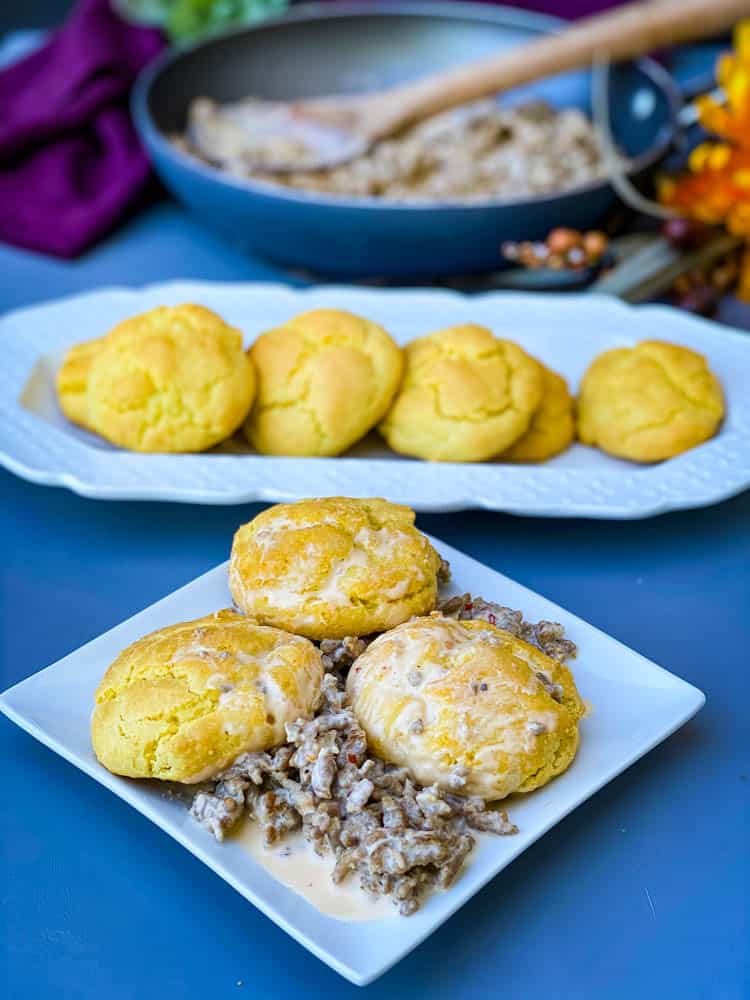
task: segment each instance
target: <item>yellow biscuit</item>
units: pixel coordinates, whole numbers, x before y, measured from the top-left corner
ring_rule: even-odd
[[[568,390],[567,383],[562,376],[541,365],[544,385],[542,400],[525,434],[508,449],[499,456],[500,461],[517,462],[541,462],[562,452],[571,444],[575,435],[573,408],[574,401]]]
[[[409,622],[377,638],[355,662],[347,678],[347,691],[356,717],[365,730],[370,748],[384,760],[407,767],[421,785],[436,784],[492,800],[538,788],[569,767],[578,747],[578,722],[585,710],[569,669],[510,633],[478,620],[464,622],[432,615]]]
[[[92,362],[101,350],[105,342],[105,337],[100,337],[73,346],[68,350],[56,375],[56,388],[59,405],[65,416],[71,421],[87,429],[91,429],[88,420],[88,399],[87,395],[89,374]]]
[[[435,608],[440,557],[423,534],[414,527],[414,512],[381,499],[336,498],[305,500],[268,509],[237,530],[232,549],[229,573],[230,588],[235,604],[256,620],[316,639],[365,635],[390,628],[417,614],[423,614]]]
[[[506,449],[525,433],[542,397],[542,375],[540,365],[512,341],[498,339],[486,328],[472,324],[447,328],[414,341],[405,348],[406,366],[403,381],[392,407],[379,428],[389,445],[397,452],[430,460],[464,462],[488,460]]]
[[[582,381],[578,403],[578,436],[583,443],[597,446],[612,455],[640,462],[655,462],[675,456],[705,441],[714,435],[724,415],[724,402],[721,386],[702,355],[683,346],[659,341],[644,341],[632,348],[618,348],[599,355],[590,366]]]
[[[401,350],[384,329],[377,324],[344,311],[332,309],[317,309],[299,315],[283,325],[261,335],[251,347],[250,354],[258,374],[258,394],[245,427],[246,436],[255,449],[264,454],[308,456],[333,456],[345,451],[374,427],[388,409],[400,381],[403,363]]]
[[[208,449],[233,433],[245,418],[255,393],[255,379],[252,366],[242,349],[242,334],[206,307],[186,304],[173,307],[159,307],[120,323],[107,336],[101,349],[92,360],[88,381],[88,424],[104,437],[121,447],[144,452],[196,452]]]
[[[304,638],[259,625],[227,609],[194,621],[172,625],[147,635],[123,650],[106,672],[96,692],[91,731],[95,755],[106,768],[119,775],[196,783],[223,771],[241,752],[266,750],[285,742],[285,724],[313,714],[319,700],[323,671],[319,650]]]

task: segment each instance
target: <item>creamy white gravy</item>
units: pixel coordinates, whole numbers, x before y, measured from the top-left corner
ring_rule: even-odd
[[[397,916],[397,908],[385,897],[374,897],[360,889],[357,877],[350,876],[337,886],[331,881],[332,856],[318,857],[299,831],[288,834],[278,843],[270,847],[265,847],[259,823],[245,821],[231,840],[242,847],[255,860],[266,868],[276,879],[301,896],[323,913],[336,919],[348,922],[376,920]]]

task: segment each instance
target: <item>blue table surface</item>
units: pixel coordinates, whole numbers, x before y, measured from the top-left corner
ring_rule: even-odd
[[[514,863],[416,951],[366,991],[371,998],[416,995],[455,1000],[481,996],[587,998],[713,998],[743,1000],[750,995],[748,905],[749,781],[747,697],[750,537],[750,493],[716,507],[630,523],[520,519],[486,512],[420,517],[421,526],[551,598],[706,691],[708,705],[691,723],[585,804]],[[0,994],[14,999],[52,997],[92,998],[355,997],[358,991],[316,960],[159,829],[4,719],[0,723],[3,794],[0,798]],[[225,559],[233,530],[260,507],[209,507],[89,501],[58,489],[36,487],[0,472],[0,687],[12,685]],[[0,246],[0,308],[9,308],[97,286],[190,277],[224,280],[279,278],[270,267],[236,254],[171,204],[162,201],[76,263],[60,263]]]

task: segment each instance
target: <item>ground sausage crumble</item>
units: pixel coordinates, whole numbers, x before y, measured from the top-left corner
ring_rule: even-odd
[[[415,912],[430,889],[448,887],[459,874],[474,844],[473,831],[505,835],[518,832],[505,813],[489,807],[481,797],[460,795],[467,778],[457,767],[447,788],[417,786],[405,768],[391,765],[368,753],[366,737],[346,702],[345,678],[353,662],[369,644],[367,639],[350,637],[342,640],[323,640],[320,645],[325,672],[320,705],[314,718],[286,726],[287,743],[272,753],[245,753],[214,781],[194,794],[190,814],[220,841],[245,814],[259,823],[268,846],[299,828],[317,854],[333,856],[332,878],[335,884],[350,876],[358,877],[361,888],[373,895],[388,895],[404,916]],[[560,661],[576,655],[576,645],[564,638],[562,626],[550,622],[526,623],[521,613],[470,595],[445,599],[438,611],[456,619],[481,618],[514,633]],[[447,579],[447,563],[440,574]]]
[[[244,143],[235,131],[236,122],[260,106],[251,99],[225,107],[200,97],[190,104],[187,131],[171,139],[180,148],[239,177],[254,177],[282,186],[353,197],[372,197],[398,201],[477,201],[498,198],[516,200],[565,191],[603,179],[605,172],[602,134],[579,108],[556,109],[545,101],[533,100],[511,107],[499,105],[494,99],[477,101],[428,118],[379,143],[359,157],[331,168],[305,171],[306,149],[301,144],[296,151],[284,134],[265,150],[258,143],[258,133],[248,124]],[[269,163],[279,159],[301,166],[299,171],[271,173],[254,164],[261,162],[266,151]]]

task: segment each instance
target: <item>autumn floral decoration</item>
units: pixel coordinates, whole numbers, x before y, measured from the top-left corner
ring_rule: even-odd
[[[746,240],[747,244],[741,265],[737,293],[742,298],[750,302],[750,19],[739,24],[735,30],[733,51],[722,56],[717,65],[717,81],[726,99],[722,104],[712,96],[703,96],[696,101],[700,122],[713,137],[694,148],[690,156],[686,172],[678,177],[662,177],[659,182],[659,198],[664,205],[687,217],[709,225],[724,225],[729,232]]]

